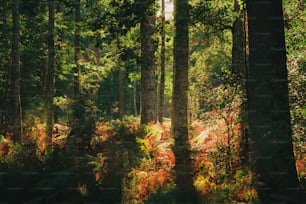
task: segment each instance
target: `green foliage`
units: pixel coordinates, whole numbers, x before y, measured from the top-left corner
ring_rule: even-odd
[[[215,34],[215,27],[211,27],[208,29],[213,29],[213,33],[205,33],[209,25],[201,25],[190,28],[192,29],[190,43],[190,48],[191,52],[189,61],[190,65],[190,74],[189,79],[190,83],[189,94],[190,100],[189,107],[192,120],[195,119],[201,118],[201,115],[208,111],[213,110],[212,106],[217,105],[216,101],[207,101],[209,95],[213,98],[223,97],[221,93],[216,93],[211,91],[212,89],[223,90],[217,86],[223,86],[229,82],[226,78],[230,77],[229,71],[231,68],[231,31],[227,30],[222,30],[220,34]],[[228,102],[224,100],[224,105]]]
[[[220,1],[216,2],[212,1],[206,1],[194,0],[190,2],[192,2],[192,6],[190,12],[190,24],[194,26],[201,25],[205,25],[206,29],[207,30],[203,32],[211,32],[215,35],[219,32],[221,32],[226,29],[230,29],[233,22],[234,16],[236,15],[233,11],[233,2],[231,1]]]

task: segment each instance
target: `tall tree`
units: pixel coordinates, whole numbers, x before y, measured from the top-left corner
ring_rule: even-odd
[[[11,1],[2,1],[0,5],[0,13],[2,13],[2,17],[0,19],[0,33],[1,37],[0,46],[2,48],[1,52],[0,63],[0,78],[1,76],[0,85],[0,93],[3,97],[3,100],[0,101],[1,118],[0,125],[4,128],[0,130],[3,135],[7,131],[8,119],[8,114],[11,109],[10,104],[11,96],[10,89],[9,84],[10,86],[10,79],[9,75],[11,67],[10,65],[11,61],[12,60],[8,60],[11,58],[11,42],[10,38],[11,40],[12,27],[8,26],[8,22],[11,22],[9,18],[9,14],[13,12],[9,9],[9,2]]]
[[[175,0],[174,4],[175,6],[175,27],[174,50],[174,73],[173,96],[173,113],[172,124],[173,134],[175,141],[174,151],[176,159],[175,169],[176,175],[176,182],[177,194],[176,199],[177,203],[197,203],[197,198],[196,191],[193,185],[192,171],[192,167],[188,142],[189,141],[188,134],[188,118],[187,114],[188,100],[188,72],[189,42],[188,25],[189,21],[188,4],[188,0]]]
[[[14,139],[17,141],[22,141],[22,115],[21,98],[21,94],[20,92],[21,88],[20,55],[19,47],[20,39],[20,21],[19,4],[19,0],[12,0],[12,14],[13,20],[12,37],[12,41],[11,56],[12,60],[11,65],[11,76],[12,98],[12,120],[11,124],[13,129]]]
[[[247,0],[247,5],[249,32],[249,63],[248,86],[249,124],[251,144],[251,153],[255,166],[255,170],[257,181],[257,188],[260,200],[264,203],[302,203],[302,194],[300,190],[295,164],[295,160],[293,152],[288,99],[288,86],[286,60],[286,48],[285,44],[282,2],[281,0]]]
[[[234,5],[234,12],[238,14],[233,24],[232,33],[233,42],[232,49],[232,72],[236,74],[241,76],[245,76],[246,72],[246,57],[245,46],[246,42],[245,37],[244,15],[243,2],[236,0],[235,0]]]
[[[246,16],[245,3],[241,1],[235,0],[234,3],[234,12],[238,15],[233,23],[232,32],[232,72],[237,79],[234,80],[239,80],[240,84],[242,85],[241,90],[243,96],[243,100],[240,108],[241,130],[240,135],[241,133],[240,146],[240,158],[243,165],[249,160],[249,149],[247,121],[247,104],[245,100],[246,92],[246,76],[247,68],[246,35]]]
[[[119,77],[119,116],[122,117],[124,116],[124,68],[122,67],[122,63],[118,62],[119,73],[117,74],[119,74],[118,79]]]
[[[49,14],[48,21],[48,67],[46,77],[46,95],[45,99],[46,107],[46,126],[47,132],[48,142],[50,142],[52,136],[53,118],[54,113],[53,108],[54,87],[54,66],[55,58],[54,37],[54,25],[55,17],[54,0],[49,0],[48,3]]]
[[[119,116],[122,117],[123,117],[124,113],[124,67],[123,67],[120,55],[121,55],[121,47],[120,43],[119,34],[117,34],[116,42],[117,46],[118,56],[119,56],[117,60],[118,70],[118,79],[119,85],[118,83],[119,95]]]
[[[80,55],[80,28],[81,30],[80,21],[80,0],[75,0],[75,6],[74,4],[75,10],[75,21],[74,46],[74,58],[75,62],[74,73],[74,97],[77,98],[79,97],[80,91],[80,65],[79,61]]]
[[[162,0],[161,3],[161,55],[160,76],[159,98],[159,107],[158,120],[161,124],[163,121],[163,113],[164,99],[165,81],[165,0]]]
[[[155,80],[156,80],[155,72],[156,68],[155,59],[156,43],[154,39],[155,27],[155,23],[156,19],[154,6],[155,2],[154,0],[148,1],[139,1],[141,2],[144,13],[142,16],[140,24],[141,51],[141,123],[144,124],[148,123],[152,121],[156,121],[156,84]]]

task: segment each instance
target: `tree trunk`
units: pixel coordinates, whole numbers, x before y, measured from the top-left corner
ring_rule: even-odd
[[[19,11],[19,1],[17,0],[12,0],[12,8],[13,26],[12,33],[13,31],[12,38],[12,44],[11,55],[12,59],[11,68],[11,77],[12,83],[11,81],[12,91],[12,122],[11,122],[13,133],[13,137],[14,141],[18,141],[23,142],[22,133],[23,135],[22,126],[22,118],[21,95],[21,84],[20,61],[19,44],[20,40],[20,29],[19,22],[20,24]]]
[[[119,91],[119,114],[120,118],[122,118],[124,114],[124,71],[125,73],[124,69],[123,64],[119,56],[117,60],[118,70],[118,83]],[[119,34],[117,34],[117,47],[118,55],[120,55],[120,43]]]
[[[49,10],[48,31],[48,68],[46,78],[47,82],[46,83],[46,127],[47,131],[48,143],[51,143],[52,134],[53,120],[53,107],[54,87],[54,60],[55,56],[54,43],[54,21],[55,17],[54,4],[54,0],[49,0],[48,3]]]
[[[137,82],[135,79],[133,82],[133,102],[134,112],[134,116],[137,116],[138,115],[137,104],[137,91],[136,93],[137,89]]]
[[[119,116],[122,117],[123,117],[124,113],[124,70],[121,63],[118,63],[119,67],[119,80],[118,78],[119,82]]]
[[[162,17],[161,28],[161,71],[160,81],[159,100],[159,109],[158,120],[162,125],[163,121],[163,115],[164,109],[163,111],[164,103],[164,98],[165,80],[165,29],[164,31],[165,23],[165,0],[162,0],[161,3],[161,13]]]
[[[235,20],[233,24],[232,33],[233,42],[232,47],[232,72],[240,76],[245,76],[246,72],[245,61],[246,57],[245,56],[245,43],[244,14],[244,10],[240,8],[240,4],[239,6],[238,0],[235,0],[234,7],[234,11],[238,13],[239,13],[239,15]]]
[[[74,71],[74,98],[76,99],[79,97],[80,93],[80,66],[79,62],[80,52],[80,13],[80,0],[76,0],[75,3],[75,27],[74,46],[75,46],[74,55],[75,64]]]
[[[242,87],[242,99],[243,101],[240,107],[240,111],[239,116],[241,120],[241,127],[240,136],[241,134],[240,143],[240,159],[242,165],[246,165],[249,159],[248,145],[248,141],[247,112],[247,104],[245,100],[246,92],[246,73],[247,69],[246,54],[246,37],[245,20],[246,22],[245,13],[246,13],[244,5],[239,5],[238,0],[235,0],[234,5],[234,11],[239,14],[235,20],[233,24],[232,33],[232,72],[237,79],[240,83]]]
[[[10,39],[9,38],[7,30],[6,32],[2,32],[2,49],[6,50],[8,51],[3,52],[3,59],[4,59],[0,65],[1,67],[1,71],[3,74],[2,76],[4,80],[1,82],[2,92],[1,90],[2,99],[0,103],[1,105],[0,109],[1,111],[1,130],[0,134],[5,134],[8,130],[9,120],[8,122],[9,111],[11,110],[10,103],[12,93],[10,92],[11,84],[11,58],[10,61],[8,57],[12,58],[11,57],[9,48],[10,46],[10,42],[6,39]],[[13,12],[9,10],[8,11],[7,6],[3,6],[0,12],[2,12],[2,17],[0,21],[1,22],[5,25],[7,24],[9,15],[7,11],[11,12]]]
[[[283,21],[282,4],[282,0],[248,0],[247,5],[249,32],[249,49],[250,53],[249,58],[250,68],[249,66],[248,85],[249,124],[251,144],[251,155],[255,165],[255,170],[257,181],[257,189],[261,203],[302,203],[302,194],[300,188],[296,170],[292,144],[292,136],[290,122],[288,95],[288,86],[286,62],[286,52]]]
[[[155,68],[156,70],[155,59],[156,43],[153,38],[155,27],[155,16],[151,9],[151,3],[143,2],[144,6],[145,13],[141,21],[140,29],[141,41],[141,98],[142,104],[141,113],[141,124],[146,124],[153,121],[156,122],[156,95]]]
[[[174,71],[173,104],[173,113],[172,124],[173,134],[175,141],[174,151],[176,159],[175,171],[176,173],[176,188],[177,192],[176,199],[176,203],[197,203],[197,196],[196,191],[193,185],[192,170],[188,140],[188,120],[187,111],[188,103],[187,105],[188,97],[188,54],[189,50],[188,29],[188,0],[175,0],[175,32],[176,34],[174,40]]]

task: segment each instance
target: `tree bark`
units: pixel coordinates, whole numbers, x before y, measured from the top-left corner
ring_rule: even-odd
[[[121,63],[118,63],[119,67],[118,66],[119,70],[119,80],[118,78],[119,82],[119,116],[122,117],[124,116],[124,71],[123,67],[120,66],[122,66]]]
[[[12,38],[12,42],[11,55],[12,59],[11,68],[11,74],[12,96],[11,101],[12,99],[12,122],[11,122],[13,133],[13,137],[14,141],[18,141],[23,142],[22,133],[23,135],[22,124],[22,117],[21,94],[21,88],[20,55],[19,47],[20,39],[20,33],[19,0],[12,0],[12,8],[13,26],[12,33],[13,31]]]
[[[54,4],[54,0],[49,0],[48,3],[49,12],[48,27],[48,68],[46,78],[47,81],[46,84],[46,127],[47,133],[48,143],[51,143],[52,134],[53,120],[54,113],[53,108],[54,87],[54,62],[55,58],[54,39],[54,25],[55,15]]]
[[[137,89],[137,82],[135,79],[133,82],[133,100],[134,114],[135,118],[138,114],[138,111],[137,108],[138,110],[137,105],[137,91],[136,93]]]
[[[119,115],[121,119],[124,115],[124,82],[124,69],[123,64],[119,55],[117,65],[118,65],[118,76],[119,98]],[[118,53],[120,56],[120,43],[119,34],[117,34],[117,40],[116,38],[117,44],[117,49]]]
[[[302,194],[300,188],[295,165],[295,160],[293,152],[288,96],[288,86],[286,62],[286,53],[283,18],[282,4],[282,0],[247,0],[247,5],[249,32],[249,49],[250,53],[249,57],[248,92],[248,97],[249,111],[248,109],[251,146],[251,155],[255,166],[255,170],[257,181],[257,189],[259,197],[262,203],[302,203]]]
[[[234,5],[234,12],[238,13],[239,14],[237,18],[235,20],[233,24],[232,33],[233,42],[232,47],[232,72],[240,76],[245,76],[246,72],[246,66],[245,68],[246,63],[245,60],[246,58],[245,53],[246,55],[245,48],[245,38],[244,17],[244,11],[240,6],[238,2],[238,0],[235,0]]]
[[[234,5],[234,11],[239,14],[235,20],[233,24],[232,33],[232,73],[234,74],[235,80],[238,80],[242,87],[242,103],[240,107],[240,111],[239,115],[241,122],[241,127],[240,136],[241,134],[240,143],[240,158],[242,166],[246,165],[249,160],[249,150],[247,119],[247,104],[245,100],[246,94],[246,80],[247,66],[246,37],[245,20],[246,22],[245,13],[246,13],[244,4],[239,6],[238,0],[235,0]]]
[[[11,111],[10,102],[12,94],[10,90],[11,86],[11,58],[10,61],[11,56],[9,52],[12,51],[8,48],[12,46],[11,45],[8,39],[9,39],[8,32],[2,32],[3,37],[2,38],[2,42],[1,44],[3,49],[8,50],[4,52],[3,53],[3,57],[2,55],[3,60],[0,65],[1,72],[3,73],[2,77],[4,78],[3,82],[1,83],[1,87],[4,89],[0,92],[3,97],[3,98],[0,103],[1,114],[1,134],[5,134],[8,130],[9,120],[8,116],[10,115],[8,111]],[[12,12],[10,9],[9,11],[7,6],[3,6],[1,9],[2,15],[2,17],[0,21],[1,22],[5,25],[7,24],[8,20],[9,13],[6,11]]]
[[[164,103],[164,99],[165,81],[165,29],[164,31],[165,23],[165,0],[162,0],[161,3],[161,13],[162,17],[161,28],[161,69],[160,81],[159,100],[159,109],[158,120],[162,125],[163,121],[163,117],[164,109],[163,111]]]
[[[155,79],[156,81],[155,72],[156,68],[155,59],[156,43],[153,38],[155,29],[155,14],[151,11],[152,3],[143,2],[144,6],[144,10],[145,12],[140,24],[141,46],[141,107],[141,124],[146,124],[150,122],[156,122],[156,84]]]
[[[192,166],[188,141],[189,141],[188,134],[188,118],[187,114],[188,100],[188,59],[189,45],[188,24],[189,20],[188,15],[188,0],[175,0],[175,27],[174,50],[174,71],[173,104],[173,109],[172,128],[175,141],[174,151],[176,159],[175,169],[176,175],[176,188],[177,192],[176,199],[176,203],[197,203],[197,196],[195,188],[193,185],[192,170]]]
[[[75,27],[74,46],[74,58],[75,62],[74,73],[74,98],[76,99],[79,97],[80,93],[80,66],[79,62],[80,54],[80,28],[81,30],[80,23],[80,0],[75,0]]]

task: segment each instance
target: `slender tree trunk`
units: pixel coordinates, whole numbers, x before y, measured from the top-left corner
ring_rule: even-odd
[[[124,70],[120,63],[118,63],[119,65],[119,80],[118,78],[119,82],[119,116],[122,117],[123,117],[124,113]]]
[[[244,53],[245,61],[244,59],[245,65],[245,74],[243,78],[243,100],[241,106],[241,112],[242,130],[241,137],[242,135],[240,146],[241,146],[240,153],[240,157],[242,165],[247,165],[250,160],[250,140],[249,136],[248,117],[248,99],[247,101],[248,95],[248,69],[249,65],[248,63],[249,53],[249,49],[247,41],[248,37],[248,24],[246,4],[245,2],[243,5],[243,9],[244,29],[244,37],[245,35],[244,42],[244,46],[245,46],[244,50],[245,54]]]
[[[74,46],[74,58],[75,62],[74,73],[74,98],[76,99],[79,97],[80,93],[80,66],[79,62],[80,52],[80,13],[80,0],[75,0],[75,27]]]
[[[11,109],[11,95],[12,97],[11,86],[12,88],[11,84],[12,80],[11,75],[11,65],[10,67],[11,60],[10,60],[6,67],[5,72],[6,84],[4,88],[4,97],[5,97],[3,110],[4,110],[3,120],[3,124],[2,124],[4,128],[2,133],[4,134],[5,133],[9,131],[10,119],[9,117]],[[4,108],[4,107],[8,107],[9,108]],[[9,47],[8,45],[7,47]]]
[[[122,67],[119,67],[119,115],[121,118],[124,114],[124,88],[123,86],[124,71]]]
[[[192,166],[188,141],[189,141],[188,134],[188,118],[187,114],[188,100],[188,56],[189,49],[188,20],[189,22],[188,13],[188,0],[175,0],[175,28],[174,51],[174,71],[173,104],[173,111],[172,126],[175,143],[174,149],[176,160],[175,168],[176,176],[176,188],[177,190],[176,203],[197,203],[197,196],[196,191],[193,185],[192,170]]]
[[[10,76],[11,69],[10,62],[11,64],[11,59],[9,60],[6,55],[5,55],[6,63],[2,64],[1,70],[4,73],[2,77],[4,78],[3,83],[1,83],[1,87],[3,88],[3,92],[1,92],[2,97],[2,101],[0,102],[1,106],[0,108],[2,112],[1,115],[1,134],[5,134],[8,130],[9,120],[8,122],[9,111],[11,110],[10,106],[11,94],[10,90],[11,86],[11,74]],[[2,18],[0,21],[5,25],[7,24],[8,18],[8,13],[3,11],[5,9],[1,9],[3,13]],[[10,42],[7,40],[3,40],[5,41],[2,44],[4,49],[8,49],[10,46]],[[7,33],[2,33],[5,35],[3,36],[7,36]],[[5,37],[5,39],[9,38]]]
[[[286,53],[283,18],[282,4],[282,0],[247,0],[247,5],[249,32],[249,64],[250,62],[248,84],[249,124],[251,144],[251,155],[255,165],[255,170],[257,182],[257,189],[261,203],[303,203],[302,196],[296,170],[292,144],[292,135],[290,123],[289,105],[288,98],[288,86],[286,62]]]
[[[238,0],[235,0],[234,5],[234,11],[239,14],[235,20],[233,24],[232,33],[232,72],[237,79],[235,80],[239,80],[242,87],[242,96],[243,101],[240,107],[240,111],[239,116],[241,120],[241,128],[240,135],[241,133],[240,144],[240,158],[242,165],[247,164],[248,158],[248,138],[247,115],[247,105],[245,100],[246,94],[246,72],[247,68],[246,57],[246,46],[245,19],[246,21],[245,14],[245,9],[244,5],[239,5]]]
[[[53,107],[54,87],[54,62],[55,58],[54,41],[54,23],[55,17],[54,4],[54,0],[49,0],[48,3],[49,10],[48,31],[48,68],[46,78],[47,82],[46,83],[46,127],[47,131],[48,143],[51,143],[52,134],[53,120],[53,113],[54,115]]]
[[[133,100],[134,112],[134,116],[137,116],[138,115],[137,104],[137,91],[136,93],[137,89],[137,83],[135,79],[133,82]]]
[[[21,95],[21,86],[20,55],[19,51],[20,35],[20,28],[19,23],[20,25],[19,8],[19,0],[12,0],[12,8],[13,26],[12,33],[13,31],[12,38],[12,44],[11,55],[12,59],[11,68],[11,73],[12,99],[11,97],[12,103],[12,121],[11,123],[13,131],[13,138],[15,141],[19,141],[23,142],[22,133],[23,135],[22,124],[22,118]]]
[[[119,89],[119,114],[120,118],[123,117],[124,113],[124,68],[122,64],[120,57],[118,57],[118,61],[117,63],[118,67],[118,71],[119,77],[118,75]],[[117,34],[117,48],[119,54],[120,52],[120,45],[119,34]]]
[[[165,29],[165,0],[162,0],[161,3],[161,13],[162,17],[161,28],[161,73],[160,80],[159,101],[159,111],[158,120],[162,125],[163,121],[163,117],[164,109],[163,111],[164,103],[164,98],[165,80]]]
[[[141,98],[142,102],[141,115],[141,124],[145,124],[156,120],[156,85],[155,68],[156,70],[155,59],[156,43],[153,38],[154,33],[155,29],[155,14],[151,10],[152,2],[141,2],[144,6],[145,13],[141,21],[140,27],[141,43]]]

